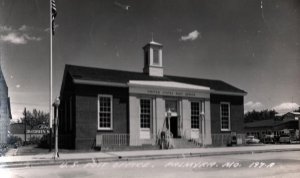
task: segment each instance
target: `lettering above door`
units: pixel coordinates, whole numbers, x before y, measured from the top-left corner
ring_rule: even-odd
[[[184,97],[201,98],[208,98],[210,97],[208,92],[194,91],[186,91],[173,89],[157,88],[148,88],[134,87],[130,87],[129,90],[130,93],[143,94],[152,95],[169,96]]]

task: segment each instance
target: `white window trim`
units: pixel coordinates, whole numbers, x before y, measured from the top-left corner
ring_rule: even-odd
[[[198,107],[200,113],[201,104],[201,101],[199,100],[191,100],[190,103],[190,108],[192,112],[192,103],[198,103],[199,105],[199,109]],[[192,128],[192,115],[191,113],[190,118],[191,116],[190,123],[191,130],[199,130],[200,128],[200,123],[197,124],[199,124],[199,128]],[[201,120],[200,115],[199,116],[199,121],[198,122]]]
[[[98,99],[97,103],[97,107],[98,105],[97,109],[98,113],[97,111],[97,124],[98,124],[97,126],[98,130],[113,130],[113,97],[112,95],[98,94],[97,101]],[[110,104],[111,109],[110,122],[111,122],[110,126],[111,126],[110,128],[104,127],[100,127],[100,118],[99,114],[100,110],[100,102],[99,98],[102,97],[109,97],[111,101]]]
[[[221,131],[231,131],[231,119],[230,106],[230,102],[220,102],[220,125]],[[226,129],[222,128],[222,109],[221,105],[223,104],[227,104],[228,106],[228,129]]]
[[[204,99],[202,100],[190,100],[190,108],[192,104],[192,102],[200,103],[199,104],[199,111],[201,111],[202,111],[204,115],[204,118],[203,118],[205,122],[205,100]],[[192,128],[192,124],[190,123],[192,131],[193,130],[198,130],[203,128],[200,128],[201,125],[199,125],[199,128]],[[199,119],[201,120],[201,112],[200,113]],[[192,117],[192,116],[193,115],[189,116]],[[205,124],[204,122],[203,124]]]
[[[155,66],[161,66],[160,54],[160,50],[158,49],[152,49],[153,56],[152,65]],[[158,62],[156,64],[154,61],[154,52],[157,51]]]
[[[153,120],[153,113],[152,108],[153,110],[152,106],[153,107],[152,105],[153,101],[152,101],[153,99],[152,98],[144,97],[142,98],[140,98],[139,101],[139,120],[140,124],[139,122],[139,127],[141,131],[151,131],[153,126],[152,124]],[[150,127],[148,128],[142,128],[141,125],[141,100],[149,100],[150,102]]]

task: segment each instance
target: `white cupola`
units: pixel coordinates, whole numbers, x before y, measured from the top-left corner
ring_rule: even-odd
[[[163,45],[152,40],[152,41],[147,44],[143,47],[144,53],[144,67],[143,72],[151,76],[163,77],[164,74],[163,73],[162,54],[162,49]]]

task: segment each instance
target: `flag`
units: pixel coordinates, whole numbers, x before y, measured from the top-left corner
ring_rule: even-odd
[[[55,0],[51,0],[51,9],[52,23],[51,21],[52,25],[52,32],[53,36],[55,32],[55,21],[54,23],[55,18],[57,15],[57,11],[55,3]]]

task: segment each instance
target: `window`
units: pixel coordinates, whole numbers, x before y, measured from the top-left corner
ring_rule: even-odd
[[[221,109],[220,107],[221,113],[220,112],[221,121],[221,131],[230,131],[230,104],[228,103],[221,103]]]
[[[112,128],[112,96],[110,95],[99,95],[98,98],[98,129],[107,130],[111,130]]]
[[[201,106],[201,102],[191,102],[191,128],[194,129],[198,129],[200,128],[199,121],[200,123],[200,118],[201,116],[200,115],[202,111]]]
[[[155,49],[153,49],[153,64],[158,65],[159,65],[159,50]]]
[[[150,130],[151,111],[151,100],[149,99],[141,99],[140,102],[140,127],[143,128],[149,128]]]

